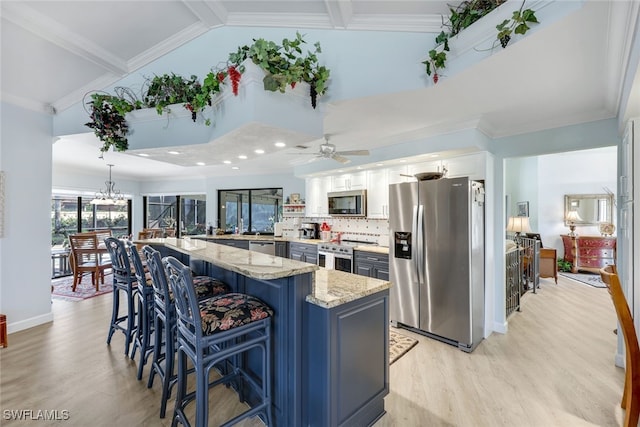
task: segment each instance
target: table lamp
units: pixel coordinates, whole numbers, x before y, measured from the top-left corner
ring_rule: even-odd
[[[576,225],[575,226],[575,221],[582,221],[582,219],[579,215],[577,211],[573,210],[567,213],[565,220],[569,225],[570,231],[569,236],[573,236],[572,237],[576,236],[575,232],[574,232]]]
[[[522,217],[518,216],[516,217],[510,217],[508,223],[507,227],[507,231],[515,233],[515,241],[518,247],[520,245],[520,234],[524,232],[531,232],[529,220],[529,217]]]

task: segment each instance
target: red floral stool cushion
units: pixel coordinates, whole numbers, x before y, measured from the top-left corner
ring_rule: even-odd
[[[272,316],[273,316],[273,310],[258,298],[249,295],[238,293],[232,293],[204,300],[199,302],[203,334],[208,335],[224,331]]]
[[[231,292],[230,286],[218,279],[207,276],[193,276],[192,279],[196,293],[196,295],[199,300],[229,293]]]

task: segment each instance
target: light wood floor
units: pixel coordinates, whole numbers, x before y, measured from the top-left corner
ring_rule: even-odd
[[[625,373],[613,364],[617,340],[612,331],[616,326],[615,313],[607,291],[559,278],[559,284],[543,279],[540,293],[525,295],[522,311],[511,316],[508,335],[494,334],[482,342],[471,355],[453,347],[407,331],[399,331],[419,339],[418,345],[390,367],[391,393],[384,399],[387,413],[375,427],[443,426],[621,426],[623,412],[619,406]],[[169,426],[169,419],[159,420],[159,381],[150,389],[146,388],[147,368],[142,381],[136,381],[136,363],[123,355],[123,334],[115,334],[110,347],[105,344],[111,297],[106,295],[78,303],[53,300],[54,322],[10,335],[8,348],[0,350],[0,410],[68,410],[70,419],[66,421],[24,423],[0,419],[1,426],[49,425],[98,426]],[[213,390],[211,426],[243,410],[233,393],[219,387]],[[244,426],[260,426],[261,422],[255,418],[240,424]],[[167,412],[170,418],[173,405],[171,400]]]

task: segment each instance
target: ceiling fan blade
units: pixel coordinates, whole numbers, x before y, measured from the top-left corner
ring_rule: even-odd
[[[370,154],[368,150],[352,150],[350,151],[338,151],[334,154],[345,155],[368,155]]]
[[[345,157],[339,155],[335,153],[331,156],[332,159],[344,164],[348,163],[351,161]]]

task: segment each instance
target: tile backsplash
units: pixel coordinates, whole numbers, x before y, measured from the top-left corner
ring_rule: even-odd
[[[342,232],[342,239],[364,241],[385,246],[389,246],[389,223],[388,219],[375,219],[356,217],[283,217],[283,237],[297,238],[299,235],[299,228],[301,223],[306,222],[314,222],[320,224],[326,222],[331,228],[331,237],[335,238],[338,232]]]

